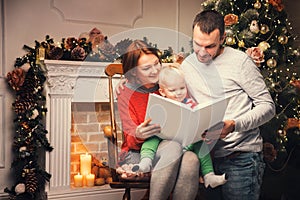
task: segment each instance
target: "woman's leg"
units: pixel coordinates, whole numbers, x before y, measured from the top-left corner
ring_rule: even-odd
[[[182,148],[180,144],[176,142],[163,140],[159,145],[155,158],[154,167],[151,177],[150,190],[150,195],[149,200],[164,200],[168,198],[172,191],[174,187],[176,181],[177,175],[182,153]]]
[[[181,200],[185,199],[194,200],[197,194],[199,185],[199,169],[200,165],[199,160],[196,154],[190,151],[187,151],[183,154],[180,167],[177,180],[172,197],[173,197],[173,200]]]

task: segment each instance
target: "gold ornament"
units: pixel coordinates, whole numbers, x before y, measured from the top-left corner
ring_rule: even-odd
[[[41,61],[42,63],[45,59],[45,48],[42,46],[40,46],[36,51],[36,64],[41,64]]]
[[[230,36],[228,37],[226,37],[226,44],[229,45],[234,45],[236,42],[234,37]]]
[[[254,8],[256,9],[260,9],[261,7],[261,3],[258,1],[257,0],[255,4],[254,2]]]
[[[259,43],[258,47],[263,51],[266,51],[269,47],[270,49],[270,44],[265,41],[263,41]]]
[[[267,60],[267,66],[271,68],[273,68],[277,66],[277,61],[273,58],[271,58]]]
[[[262,25],[261,26],[260,32],[263,34],[267,34],[265,33],[269,32],[269,27],[267,25],[264,24]]]
[[[239,48],[240,47],[244,47],[245,45],[244,41],[242,40],[241,39],[238,43]]]
[[[282,35],[278,37],[278,42],[281,44],[287,44],[288,40],[288,37],[284,35]]]

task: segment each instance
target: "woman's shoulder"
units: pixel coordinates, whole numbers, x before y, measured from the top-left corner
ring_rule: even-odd
[[[130,100],[128,99],[132,100],[139,99],[144,99],[148,97],[150,92],[145,92],[137,90],[132,89],[130,86],[126,85],[124,85],[124,89],[120,91],[120,94],[118,95],[118,99],[125,99]],[[159,93],[158,90],[157,90],[152,93],[157,93],[157,94]]]

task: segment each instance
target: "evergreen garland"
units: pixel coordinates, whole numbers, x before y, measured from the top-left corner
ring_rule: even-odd
[[[12,105],[14,109],[16,116],[14,120],[16,134],[13,143],[14,159],[11,166],[12,167],[15,183],[16,184],[10,188],[5,188],[5,192],[9,193],[10,200],[35,200],[46,199],[45,188],[45,183],[50,180],[51,175],[45,171],[43,166],[40,165],[46,150],[47,151],[51,152],[53,148],[50,145],[46,136],[47,132],[43,123],[44,117],[47,110],[45,107],[45,102],[46,98],[43,94],[44,83],[46,79],[42,69],[42,65],[36,62],[36,53],[41,45],[38,41],[34,49],[24,44],[24,49],[29,52],[24,56],[16,59],[15,66],[15,70],[7,74],[7,82],[15,92],[15,100]]]

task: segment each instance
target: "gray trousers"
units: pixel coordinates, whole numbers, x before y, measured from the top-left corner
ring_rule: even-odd
[[[200,165],[199,160],[196,154],[191,151],[183,152],[182,148],[180,144],[174,141],[163,140],[159,145],[155,157],[153,164],[154,168],[152,172],[150,186],[150,193],[149,200],[166,200],[172,193],[172,200],[191,200],[195,199],[198,191],[199,179],[199,169]],[[127,163],[139,163],[139,154],[136,152],[129,152],[125,159]]]
[[[195,199],[198,189],[199,181],[199,160],[197,156],[193,152],[189,151],[183,153],[181,145],[179,143],[172,141],[162,141],[159,146],[156,154],[154,170],[152,172],[150,187],[150,200],[166,200],[172,192],[172,200],[191,200]]]

